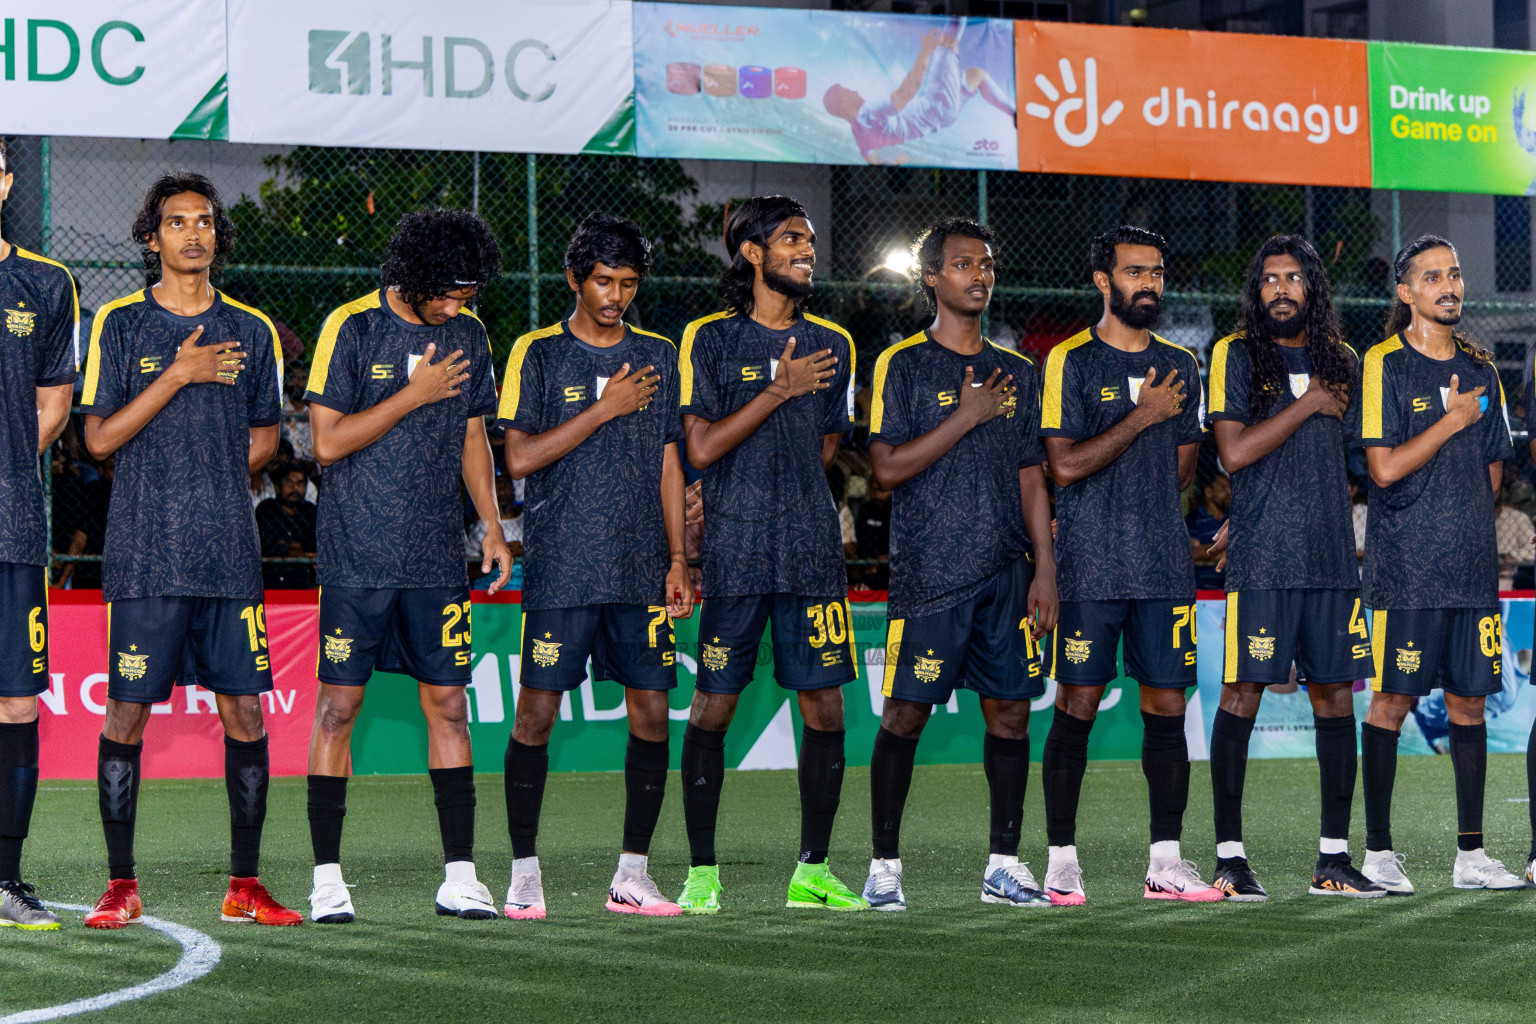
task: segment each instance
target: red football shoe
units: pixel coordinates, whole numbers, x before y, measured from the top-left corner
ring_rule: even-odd
[[[232,923],[254,923],[271,926],[295,926],[303,921],[302,914],[287,909],[275,900],[256,877],[232,877],[222,907],[222,920]]]
[[[110,881],[108,889],[84,919],[85,927],[100,929],[118,929],[141,920],[143,910],[136,879],[115,879]]]

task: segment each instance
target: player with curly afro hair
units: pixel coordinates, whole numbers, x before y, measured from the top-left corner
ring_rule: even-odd
[[[434,322],[422,313],[425,303],[468,289],[477,291],[500,275],[501,253],[490,226],[473,212],[453,209],[433,209],[411,213],[402,218],[387,245],[381,276],[384,286],[398,290],[400,296],[424,322]]]

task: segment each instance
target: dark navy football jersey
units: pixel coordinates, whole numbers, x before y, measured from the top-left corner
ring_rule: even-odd
[[[1343,422],[1320,414],[1311,416],[1273,452],[1232,474],[1229,537],[1225,586],[1228,591],[1263,591],[1293,589],[1358,589],[1359,581],[1347,471],[1347,454],[1359,403],[1358,362],[1351,385],[1349,406]],[[1250,343],[1236,334],[1218,341],[1212,351],[1207,403],[1208,420],[1230,420],[1247,425],[1261,421],[1252,412]],[[1305,347],[1294,348],[1265,341],[1279,352],[1289,377],[1286,386],[1276,394],[1262,419],[1275,417],[1307,391],[1313,366]]]
[[[971,366],[978,385],[996,369],[1013,377],[1014,396],[1003,414],[971,430],[930,466],[893,490],[890,553],[889,618],[913,618],[945,611],[972,598],[974,590],[1031,550],[1022,511],[1019,470],[1045,461],[1038,431],[1039,386],[1035,368],[1028,358],[988,342],[978,355],[962,355],[940,344],[926,331],[887,348],[876,361],[869,439],[897,446],[935,429],[955,411],[966,367]]]
[[[652,365],[661,380],[647,408],[610,420],[564,457],[527,477],[525,494],[523,605],[534,610],[612,603],[665,605],[665,580],[670,564],[660,492],[665,446],[681,440],[677,351],[669,339],[630,327],[619,344],[604,349],[582,342],[562,322],[522,336],[515,342],[506,367],[498,419],[508,429],[536,435],[553,429],[595,403],[610,379],[627,363],[632,374]]]
[[[73,279],[63,265],[13,245],[7,258],[0,262],[0,309],[5,319],[0,337],[0,507],[7,511],[0,518],[0,563],[47,564],[47,531],[38,451],[39,435],[36,389],[73,383],[78,365],[79,304]]]
[[[801,395],[780,405],[754,433],[703,471],[703,494],[707,517],[702,545],[704,589],[709,596],[745,596],[774,593],[814,596],[842,595],[847,590],[840,522],[820,459],[824,435],[852,430],[854,350],[850,335],[839,326],[806,313],[791,329],[771,330],[740,314],[726,311],[694,321],[684,331],[680,359],[682,412],[715,422],[740,409],[769,385],[787,339],[796,338],[795,359],[829,348],[839,360],[828,390]]]
[[[246,359],[234,386],[204,382],[183,387],[143,429],[117,451],[103,551],[103,589],[107,601],[175,596],[261,599],[263,594],[259,539],[250,499],[248,465],[251,428],[276,425],[280,416],[282,356],[276,329],[266,316],[217,292],[212,307],[195,317],[179,316],[161,307],[150,288],[103,305],[93,321],[81,402],[85,413],[106,418],[145,391],[175,359],[178,348],[196,327],[203,327],[199,346],[239,340]]]
[[[1055,346],[1048,355],[1042,383],[1042,436],[1059,436],[1082,442],[1102,434],[1131,413],[1149,368],[1156,368],[1156,384],[1176,370],[1185,387],[1183,413],[1141,432],[1125,452],[1098,473],[1056,491],[1058,589],[1062,600],[1192,600],[1195,594],[1192,553],[1180,501],[1177,452],[1182,445],[1199,443],[1203,435],[1203,394],[1197,362],[1190,351],[1153,335],[1148,349],[1138,353],[1123,352],[1100,340],[1092,327]]]
[[[1498,600],[1498,559],[1495,529],[1495,498],[1491,489],[1488,465],[1513,457],[1502,386],[1493,364],[1480,366],[1459,346],[1451,359],[1441,361],[1428,358],[1396,335],[1368,349],[1363,361],[1359,444],[1363,447],[1397,447],[1425,431],[1444,415],[1451,375],[1457,375],[1460,392],[1485,386],[1486,407],[1480,421],[1457,432],[1424,465],[1389,487],[1370,486],[1363,577],[1363,598],[1371,609],[1435,609],[1496,607]]]
[[[464,585],[466,580],[460,483],[467,420],[495,412],[495,385],[489,343],[483,323],[467,311],[438,326],[409,323],[390,309],[381,289],[334,310],[322,325],[304,399],[347,415],[369,409],[403,389],[428,344],[435,344],[434,362],[462,349],[470,373],[457,396],[414,409],[374,443],[324,468],[318,515],[317,564],[319,584],[362,589],[420,588]]]

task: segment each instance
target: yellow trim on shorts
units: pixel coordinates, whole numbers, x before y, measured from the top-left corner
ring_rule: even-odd
[[[884,668],[882,686],[882,695],[889,698],[892,694],[900,646],[904,629],[905,619],[890,620],[886,641]]]
[[[1238,626],[1238,592],[1229,592],[1226,596],[1225,639],[1223,683],[1236,683],[1239,647]]]
[[[316,654],[316,660],[314,672],[317,680],[321,664],[321,651],[323,647],[323,632],[319,627],[318,615],[321,601],[323,597],[323,585],[317,587],[317,635],[322,642],[317,643]]]
[[[1387,610],[1376,610],[1373,614],[1370,630],[1373,650],[1374,674],[1370,681],[1370,689],[1374,692],[1382,692],[1386,647]]]
[[[854,682],[859,678],[859,661],[857,657],[857,651],[851,613],[851,606],[846,597],[843,602],[846,635],[850,661],[854,668],[855,673]]]

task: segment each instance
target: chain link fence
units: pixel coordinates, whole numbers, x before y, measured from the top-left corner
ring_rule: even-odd
[[[81,285],[83,342],[96,307],[144,285],[138,248],[127,236],[132,213],[149,181],[174,165],[204,171],[224,190],[240,240],[218,286],[269,314],[279,325],[289,368],[283,446],[273,470],[251,482],[254,503],[300,484],[312,502],[323,482],[313,460],[301,398],[311,350],[327,312],[375,287],[383,247],[400,215],[427,206],[473,208],[492,225],[503,247],[504,275],[486,289],[479,305],[499,367],[518,334],[569,314],[570,296],[560,265],[574,223],[592,212],[611,212],[634,218],[657,242],[657,263],[631,313],[636,321],[677,340],[687,322],[718,308],[713,282],[724,255],[719,241],[727,202],[761,191],[758,164],[711,165],[703,188],[698,167],[673,160],[182,143],[19,137],[7,142],[17,183],[4,210],[5,237],[69,265]],[[1390,296],[1389,252],[1416,232],[1368,190],[884,167],[801,168],[818,233],[818,286],[809,308],[848,327],[858,347],[857,385],[867,391],[878,352],[927,323],[905,254],[916,233],[943,216],[970,216],[991,224],[1000,242],[999,283],[987,326],[994,340],[1037,356],[1099,318],[1100,300],[1087,281],[1086,256],[1090,236],[1122,221],[1150,226],[1170,238],[1167,312],[1160,332],[1203,356],[1236,319],[1242,276],[1256,246],[1275,232],[1308,236],[1328,264],[1350,339],[1360,349],[1378,339]],[[77,415],[47,459],[55,583],[95,587],[112,469],[89,458]],[[887,497],[871,490],[862,431],[846,442],[830,481],[844,508],[846,551],[856,583],[879,588],[888,526]],[[1517,431],[1524,431],[1519,382],[1536,317],[1536,305],[1473,295],[1464,322],[1471,335],[1495,351]],[[268,508],[262,515],[270,586],[307,586],[313,582],[311,531]],[[1531,248],[1528,199],[1500,197],[1494,204],[1500,290],[1530,292],[1530,261],[1503,257]],[[1190,497],[1196,505],[1216,466],[1208,456]],[[467,558],[478,549],[472,510],[466,502]],[[1535,503],[1528,485],[1512,499],[1528,512]],[[517,487],[507,480],[502,499],[516,511]],[[1524,444],[1519,445],[1519,479],[1529,474]]]

